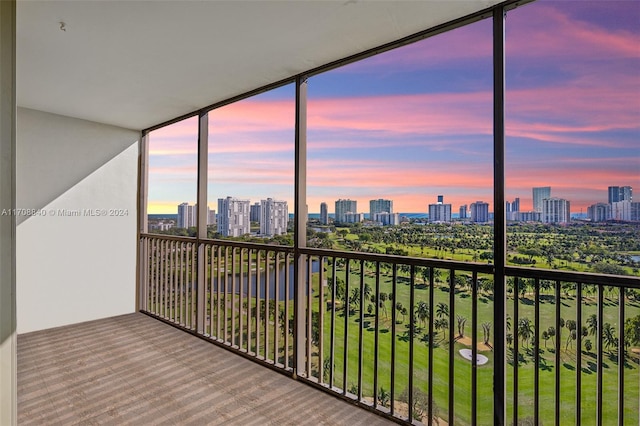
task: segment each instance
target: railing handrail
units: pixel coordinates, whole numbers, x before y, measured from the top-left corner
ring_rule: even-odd
[[[546,269],[539,269],[523,267],[507,266],[505,269],[507,276],[512,277],[514,276],[522,278],[536,278],[544,280],[548,280],[564,282],[574,282],[584,284],[589,284],[602,285],[614,287],[623,287],[636,289],[640,289],[640,277],[627,276],[621,275],[612,275],[583,272],[550,270]]]
[[[299,253],[311,256],[339,257],[365,261],[371,261],[383,263],[411,265],[421,267],[431,267],[443,269],[452,269],[469,272],[474,272],[490,274],[494,274],[494,265],[469,262],[373,253],[314,248],[300,248]],[[505,270],[506,276],[513,277],[528,278],[566,282],[578,282],[584,284],[589,284],[640,289],[640,277],[620,275],[612,275],[584,272],[560,270],[538,269],[530,267],[506,266]],[[286,252],[292,253],[295,247],[261,243],[216,239],[199,239],[195,237],[188,237],[159,234],[141,234],[141,238],[154,238],[162,240],[196,243],[200,243],[258,250],[264,250]]]
[[[198,241],[196,237],[190,237],[170,235],[160,234],[149,234],[141,233],[139,238],[155,238],[160,240],[175,241],[194,243]]]
[[[300,248],[300,253],[313,256],[338,257],[367,261],[374,261],[382,263],[400,264],[412,266],[425,267],[431,267],[443,269],[453,269],[471,272],[493,274],[494,268],[492,264],[482,264],[478,263],[415,257],[374,253],[345,251],[328,249],[310,248]]]
[[[185,242],[200,243],[211,245],[217,245],[251,249],[287,252],[292,253],[294,250],[293,246],[287,246],[271,244],[250,242],[239,241],[219,239],[206,239],[194,237],[188,237],[159,234],[141,234],[141,238],[154,238],[162,240],[181,241]]]

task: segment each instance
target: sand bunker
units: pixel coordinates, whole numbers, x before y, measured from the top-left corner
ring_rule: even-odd
[[[460,349],[459,352],[463,358],[464,358],[470,361],[472,360],[472,350],[470,349]],[[485,356],[480,354],[476,354],[476,359],[477,365],[483,365],[487,363],[489,359]]]

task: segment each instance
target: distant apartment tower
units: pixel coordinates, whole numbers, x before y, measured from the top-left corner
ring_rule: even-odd
[[[632,186],[609,186],[608,189],[608,203],[611,204],[615,202],[626,201],[632,201]]]
[[[542,212],[537,212],[532,211],[528,212],[516,212],[516,221],[525,222],[540,222],[541,220]]]
[[[612,203],[611,204],[611,209],[612,219],[620,221],[640,221],[640,202],[633,202],[629,200],[624,200]]]
[[[288,206],[286,201],[275,200],[268,198],[265,200],[261,200],[260,234],[270,236],[285,234],[287,232],[288,220]]]
[[[383,225],[397,225],[400,223],[399,220],[399,214],[397,213],[391,213],[384,212],[380,213],[376,213],[372,219],[375,222],[377,222]]]
[[[468,207],[465,203],[465,205],[461,205],[459,209],[459,218],[463,220],[467,218],[468,216]]]
[[[320,205],[320,224],[326,225],[329,224],[328,205],[324,202],[323,201]]]
[[[353,200],[347,199],[340,199],[335,202],[335,222],[346,222],[346,213],[357,213],[357,202]]]
[[[543,200],[551,198],[551,187],[533,187],[533,211],[539,212],[543,212]]]
[[[178,210],[176,228],[186,228],[195,227],[197,223],[197,211],[196,206],[189,205],[186,201],[178,206]]]
[[[369,204],[370,208],[369,219],[374,221],[374,216],[379,213],[393,213],[393,201],[384,199],[378,199],[376,200],[370,200]]]
[[[513,202],[511,202],[507,201],[505,205],[506,219],[509,220],[513,221],[517,221],[517,215],[520,210],[520,200],[519,198],[515,198]]]
[[[542,223],[570,223],[570,202],[564,199],[556,198],[546,198],[543,200],[542,219]]]
[[[250,206],[250,221],[253,222],[259,222],[261,218],[261,203],[257,202]]]
[[[439,194],[438,198],[438,202],[435,204],[429,204],[428,208],[429,214],[429,222],[450,222],[452,217],[451,210],[451,204],[445,204],[443,196]]]
[[[520,204],[520,200],[519,198],[515,198],[513,202],[506,201],[505,208],[507,213],[512,212],[516,212],[520,211],[519,204]]]
[[[220,235],[227,237],[238,237],[250,233],[250,201],[230,197],[218,199],[218,212],[217,230]]]
[[[197,204],[192,206],[185,202],[179,205],[178,206],[178,212],[176,224],[176,228],[188,228],[197,226],[197,217],[198,213]],[[215,210],[211,211],[207,205],[206,217],[207,225],[212,225],[216,223],[215,216]]]
[[[173,228],[174,224],[173,222],[168,222],[166,223],[162,221],[160,221],[156,223],[151,223],[148,225],[150,230],[166,231],[172,228]]]
[[[471,221],[477,223],[484,223],[489,222],[489,204],[485,202],[481,201],[477,201],[471,204],[470,209],[471,217]]]
[[[364,220],[364,215],[361,213],[357,213],[349,212],[345,214],[345,220],[342,222],[349,223],[356,223],[363,222]]]
[[[611,204],[603,203],[597,203],[592,205],[587,208],[587,216],[591,222],[603,222],[612,219],[612,208]]]
[[[216,223],[216,211],[214,210],[210,210],[208,207],[207,209],[207,225],[215,225]]]

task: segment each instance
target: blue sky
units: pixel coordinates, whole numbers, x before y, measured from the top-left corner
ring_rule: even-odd
[[[321,201],[327,202],[331,212],[336,198],[357,199],[359,211],[367,212],[369,199],[392,198],[397,212],[424,212],[440,193],[455,208],[481,199],[492,205],[492,95],[491,22],[487,19],[308,79],[308,211],[317,212]],[[507,60],[506,126],[507,130],[507,198],[521,197],[521,210],[531,209],[531,187],[552,186],[552,195],[571,200],[573,212],[585,211],[589,204],[606,201],[607,185],[630,185],[640,192],[640,25],[640,1],[541,1],[509,11],[506,22]],[[209,205],[217,209],[217,199],[228,195],[257,201],[268,197],[287,200],[293,207],[294,87],[290,85],[210,112]],[[150,143],[149,213],[172,213],[181,201],[195,202],[197,124],[191,119],[152,133]]]

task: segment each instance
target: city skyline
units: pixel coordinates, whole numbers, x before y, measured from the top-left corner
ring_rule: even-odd
[[[348,212],[353,213],[372,215],[361,208],[357,208],[358,201],[362,201],[361,205],[368,205],[370,212],[372,206],[383,202],[388,206],[390,206],[393,214],[393,200],[382,199],[362,200],[347,198],[340,198],[332,200],[335,206],[347,203],[349,207],[340,208],[343,214]],[[468,208],[474,202],[461,204],[460,206],[456,206],[449,203],[443,204],[444,200],[444,195],[437,195],[437,203],[428,203],[424,209],[413,211],[404,211],[398,213],[407,213],[428,214],[432,207],[438,205],[443,205],[450,206],[450,209],[458,210],[462,207]],[[530,209],[520,209],[520,203],[521,197],[515,197],[513,202],[506,200],[505,212],[509,213],[520,212],[525,213],[536,212],[540,213],[543,209],[537,210],[533,209],[533,196],[531,197],[532,203]],[[556,199],[560,198],[567,201],[572,202],[573,201],[559,197],[551,196],[552,187],[533,187],[531,192],[535,195],[537,190],[544,190],[545,196],[540,198],[540,202],[547,199]],[[330,214],[327,201],[321,201],[316,212],[312,207],[308,209],[308,213],[313,214],[322,214],[323,210],[323,204],[327,214],[336,215],[336,209]],[[593,201],[587,205],[587,209],[579,212],[572,210],[572,215],[577,214],[587,214],[588,209],[593,206],[599,204],[608,204],[611,209],[611,203],[600,201]],[[632,186],[620,186],[620,188],[625,188],[628,194],[632,194]],[[188,201],[177,205],[178,211],[182,205],[190,205]],[[272,199],[269,197],[259,197],[261,201]],[[619,188],[616,186],[609,186],[606,191],[610,192],[610,188]],[[494,209],[488,208],[488,212],[492,214]],[[258,201],[250,206],[261,205]],[[481,201],[489,206],[492,204]],[[633,201],[630,198],[626,198],[627,201]],[[168,212],[163,212],[167,214],[173,214]],[[507,220],[514,220],[508,217]],[[281,201],[287,204],[287,201]],[[247,201],[252,202],[248,198]]]
[[[393,199],[395,212],[424,212],[434,194],[444,194],[455,208],[482,199],[493,209],[491,21],[481,21],[308,79],[308,136],[307,205],[316,206],[336,195],[352,199],[363,205],[374,198]],[[555,197],[571,200],[571,211],[585,213],[590,205],[608,201],[607,187],[617,185],[640,186],[640,96],[640,52],[639,5],[622,2],[593,3],[587,2],[539,2],[521,7],[537,9],[535,13],[509,12],[507,21],[506,199],[521,198],[520,211],[532,211],[531,188],[551,186]],[[210,112],[209,205],[225,192],[244,198],[256,199],[264,192],[293,205],[294,91],[292,84]],[[149,213],[168,213],[184,199],[196,200],[197,119],[193,118],[153,132],[150,138]]]

